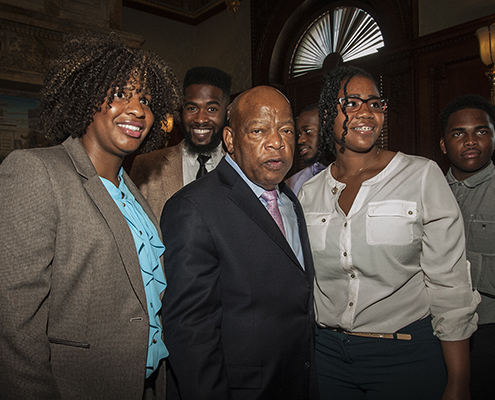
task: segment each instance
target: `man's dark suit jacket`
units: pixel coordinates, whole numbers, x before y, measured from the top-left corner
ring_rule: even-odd
[[[314,271],[306,227],[301,207],[292,191],[282,182],[279,188],[292,200],[297,215],[305,265],[304,271],[278,227],[264,206],[236,171],[223,159],[214,171],[180,190],[165,205],[161,220],[165,247],[165,268],[168,282],[163,301],[163,317],[165,342],[170,352],[169,361],[175,379],[167,379],[167,399],[197,400],[206,399],[241,399],[300,400],[317,398],[317,391],[313,344],[313,287]],[[175,392],[174,383],[178,383],[179,396]]]

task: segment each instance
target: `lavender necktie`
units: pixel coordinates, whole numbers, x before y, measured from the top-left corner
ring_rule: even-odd
[[[277,190],[272,190],[270,191],[264,191],[261,196],[267,203],[267,209],[270,214],[282,232],[284,236],[286,235],[281,215],[278,207],[277,198]]]

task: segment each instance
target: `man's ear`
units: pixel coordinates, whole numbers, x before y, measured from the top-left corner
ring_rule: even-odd
[[[223,138],[227,151],[230,155],[232,155],[234,150],[234,146],[233,139],[234,133],[231,127],[227,126],[225,126],[223,132]]]
[[[447,150],[446,150],[444,138],[442,137],[440,140],[440,146],[441,150],[445,155],[447,154]]]

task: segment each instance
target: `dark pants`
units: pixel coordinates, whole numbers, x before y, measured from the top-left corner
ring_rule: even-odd
[[[470,341],[471,386],[471,400],[484,400],[493,398],[495,395],[495,324],[478,325],[478,330],[473,334]]]
[[[413,339],[409,340],[358,337],[316,327],[316,361],[321,400],[333,399],[365,400],[440,400],[446,384],[446,372],[440,342],[433,334],[430,317],[409,325],[397,332],[411,334]]]

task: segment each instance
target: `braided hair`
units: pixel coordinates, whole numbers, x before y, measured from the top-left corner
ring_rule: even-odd
[[[124,95],[124,88],[129,85],[133,87],[139,78],[141,90],[146,90],[152,97],[151,109],[155,121],[141,146],[144,153],[153,150],[161,146],[166,134],[161,128],[162,121],[166,121],[167,114],[178,117],[177,111],[181,104],[181,90],[180,85],[170,66],[156,55],[145,51],[130,48],[114,33],[107,35],[86,34],[71,38],[64,46],[60,58],[53,61],[46,76],[44,87],[41,92],[40,128],[52,144],[60,143],[70,136],[77,138],[83,136],[92,122],[95,113],[100,112],[105,104],[111,105],[115,94]]]
[[[338,114],[338,93],[342,88],[344,92],[344,96],[347,96],[347,85],[353,77],[359,76],[368,78],[376,85],[375,81],[369,73],[360,68],[349,66],[340,66],[335,68],[326,74],[318,105],[321,128],[318,137],[318,142],[317,159],[321,160],[326,158],[329,159],[336,154],[336,135],[334,131],[334,121]],[[347,124],[349,119],[345,109],[341,109],[345,117],[342,137],[338,142],[341,147],[340,152],[345,152],[345,137],[348,131]]]

